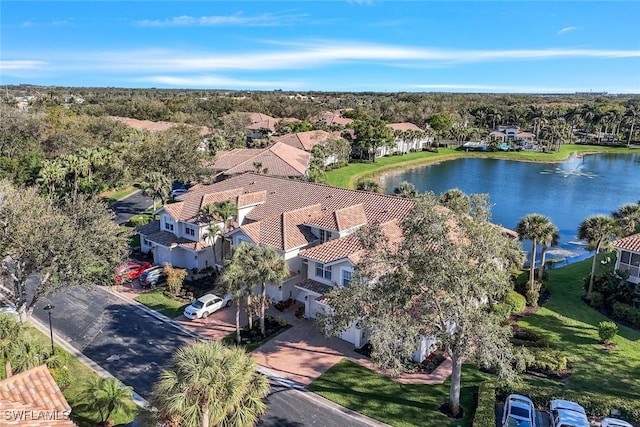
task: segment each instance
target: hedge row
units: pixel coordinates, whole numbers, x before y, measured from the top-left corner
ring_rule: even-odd
[[[496,384],[492,381],[489,380],[482,383],[479,387],[478,391],[477,406],[472,426],[479,427],[496,426],[496,415],[495,411],[496,401]]]
[[[523,385],[515,387],[508,387],[504,386],[497,389],[497,400],[504,400],[509,394],[516,393],[528,396],[532,399],[537,408],[547,407],[552,399],[564,399],[576,402],[585,408],[588,416],[602,417],[610,415],[612,409],[618,409],[622,412],[622,417],[634,423],[640,423],[640,401],[600,395],[592,395],[586,392],[568,391]]]
[[[640,328],[640,309],[632,306],[628,304],[618,302],[613,305],[613,310],[614,316],[620,319],[627,321],[635,327]]]

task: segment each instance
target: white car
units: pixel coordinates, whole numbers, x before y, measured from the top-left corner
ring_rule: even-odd
[[[172,199],[180,195],[182,195],[188,192],[188,190],[184,188],[178,188],[173,190],[172,190],[169,195]]]
[[[589,427],[590,425],[586,415],[586,412],[582,406],[574,402],[560,399],[551,400],[550,408],[551,427]]]
[[[227,294],[224,298],[213,294],[206,294],[195,301],[185,308],[183,315],[187,318],[192,320],[200,318],[205,318],[212,313],[224,307],[229,307],[232,303],[232,296]]]
[[[18,312],[17,312],[16,308],[1,301],[0,302],[0,314],[5,314],[18,318],[19,316]]]
[[[534,405],[531,399],[525,396],[517,394],[511,394],[506,398],[503,414],[502,423],[502,427],[535,427],[535,410]]]
[[[607,417],[607,418],[602,419],[601,423],[601,427],[633,427],[633,425],[625,421],[619,419]]]

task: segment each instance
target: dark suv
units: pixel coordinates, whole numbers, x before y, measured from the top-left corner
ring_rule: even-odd
[[[158,265],[147,269],[143,271],[139,278],[139,282],[141,287],[145,288],[156,287],[157,285],[166,281],[167,277],[163,266]]]

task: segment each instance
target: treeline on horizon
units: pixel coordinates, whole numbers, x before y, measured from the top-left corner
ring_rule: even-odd
[[[276,130],[276,134],[318,129],[343,132],[343,127],[308,120],[319,112],[342,110],[343,116],[362,121],[370,120],[385,123],[411,122],[439,140],[453,140],[461,142],[486,138],[490,130],[499,125],[516,125],[535,134],[538,140],[551,147],[576,140],[577,131],[592,142],[628,143],[639,140],[636,121],[640,108],[640,95],[597,96],[583,95],[470,94],[452,93],[377,93],[189,90],[176,89],[75,88],[20,85],[6,87],[0,94],[0,179],[7,179],[18,185],[39,185],[44,192],[93,194],[135,182],[165,186],[174,180],[183,181],[206,180],[206,172],[201,167],[203,159],[210,158],[217,150],[268,144],[270,140],[252,141],[246,137],[246,118],[238,112],[258,112],[278,118],[297,118],[300,122],[289,122]],[[179,126],[163,132],[140,131],[113,120],[109,116],[129,117],[141,120],[164,121],[208,127],[212,133],[206,137],[207,147],[202,151],[203,137],[196,126]]]

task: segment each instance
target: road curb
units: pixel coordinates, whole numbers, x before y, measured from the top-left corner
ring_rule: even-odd
[[[115,378],[112,374],[94,361],[83,354],[55,332],[54,330],[53,333],[54,343],[61,347],[102,378]],[[29,316],[29,320],[32,325],[41,332],[48,336],[51,332],[47,326],[46,326],[36,318],[32,316]],[[149,402],[133,390],[133,399],[135,404],[140,407],[146,409],[150,408]],[[127,385],[121,382],[122,385]]]

